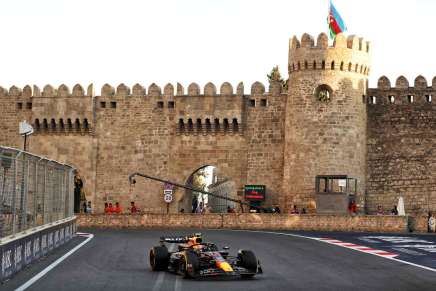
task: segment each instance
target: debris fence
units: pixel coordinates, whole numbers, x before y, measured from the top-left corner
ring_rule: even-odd
[[[74,169],[70,166],[16,149],[5,147],[0,147],[0,238],[1,238],[39,226],[73,216],[74,190]]]

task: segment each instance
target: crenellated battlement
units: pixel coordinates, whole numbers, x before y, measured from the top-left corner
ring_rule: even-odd
[[[243,121],[244,111],[262,110],[262,109],[278,102],[284,103],[286,99],[274,99],[283,95],[281,83],[271,84],[267,92],[263,83],[255,82],[251,86],[249,95],[244,95],[244,85],[241,81],[235,88],[229,82],[225,82],[218,86],[209,81],[202,89],[197,83],[192,83],[187,86],[187,90],[179,83],[175,86],[169,83],[164,86],[162,90],[155,82],[146,87],[138,83],[131,88],[123,83],[115,87],[109,84],[105,84],[101,87],[99,96],[94,95],[93,84],[89,85],[86,92],[80,84],[74,85],[72,91],[67,85],[63,84],[56,88],[49,84],[45,85],[42,90],[37,86],[26,85],[23,89],[13,85],[9,90],[0,87],[0,96],[7,96],[13,99],[10,103],[15,103],[16,113],[31,122],[35,129],[35,133],[39,135],[89,135],[94,133],[95,125],[99,117],[115,120],[119,118],[120,114],[131,112],[135,106],[144,114],[150,114],[154,116],[167,116],[173,120],[172,124],[176,126],[176,133],[185,135],[224,134],[243,134]],[[133,103],[142,103],[140,107],[128,102],[129,98],[136,98]]]
[[[123,83],[117,86],[116,88],[106,83],[101,89],[100,97],[165,97],[169,98],[186,97],[196,97],[203,96],[207,97],[232,96],[245,96],[244,85],[241,81],[236,87],[236,91],[230,82],[225,82],[218,86],[211,82],[208,82],[202,89],[197,83],[193,82],[188,85],[186,92],[185,91],[185,87],[181,84],[177,82],[176,91],[173,85],[169,83],[165,85],[163,91],[157,84],[153,83],[146,89],[142,84],[135,84],[132,90]],[[281,94],[281,89],[271,85],[268,92],[265,90],[265,86],[261,82],[256,82],[251,85],[250,91],[251,95],[276,94]]]
[[[310,34],[304,33],[300,40],[294,35],[290,40],[290,49],[296,50],[299,49],[311,48],[315,49],[346,48],[362,52],[369,53],[370,49],[370,43],[362,38],[360,38],[354,35],[351,35],[346,38],[342,33],[338,34],[333,42],[333,45],[329,46],[328,41],[328,37],[325,33],[321,33],[318,35],[316,45],[314,39]]]
[[[194,82],[188,85],[186,92],[184,86],[177,82],[176,88],[170,83],[165,85],[163,90],[157,84],[153,83],[146,87],[138,83],[131,88],[123,83],[119,84],[116,88],[108,83],[104,84],[100,91],[100,97],[170,97],[205,96],[209,97],[218,96],[241,96],[245,95],[244,89],[244,85],[241,81],[236,87],[236,91],[230,82],[223,82],[219,87],[219,91],[217,90],[218,86],[209,81],[202,89],[197,83]],[[95,96],[94,91],[93,84],[89,85],[86,90],[79,84],[74,85],[72,91],[67,85],[62,84],[57,88],[47,83],[42,89],[35,85],[31,86],[27,85],[22,89],[14,85],[7,89],[0,87],[0,97],[6,96],[30,98],[56,97],[91,97]],[[269,86],[269,91],[265,91],[265,85],[259,82],[256,82],[251,85],[250,91],[251,95],[274,94],[282,94],[281,89],[273,86]]]
[[[377,84],[377,89],[381,90],[400,89],[415,89],[419,90],[428,89],[436,90],[436,75],[432,80],[432,85],[430,86],[426,85],[428,84],[426,78],[421,75],[420,75],[415,78],[414,83],[414,87],[409,87],[409,82],[406,77],[403,76],[399,76],[396,80],[395,85],[395,87],[391,87],[391,83],[388,77],[384,76],[380,77]]]
[[[49,84],[44,86],[42,92],[38,86],[34,85],[33,86],[27,85],[22,89],[14,85],[9,88],[8,90],[0,86],[0,97],[8,96],[15,97],[31,98],[34,97],[76,97],[93,96],[93,84],[89,85],[86,92],[80,84],[76,84],[73,88],[72,93],[69,88],[69,87],[64,84],[60,85],[57,89],[51,85]]]
[[[370,67],[370,43],[362,38],[353,35],[346,37],[342,34],[337,35],[332,45],[329,46],[327,34],[323,33],[319,34],[316,43],[311,35],[304,33],[300,40],[295,36],[289,40],[289,66],[288,70],[290,74],[297,72],[311,70],[334,70],[362,74],[366,76],[369,75]]]
[[[426,78],[420,75],[415,78],[413,87],[410,86],[407,78],[403,76],[398,77],[395,82],[395,86],[392,86],[389,78],[385,76],[379,77],[377,84],[377,88],[371,88],[367,91],[369,95],[368,100],[369,105],[388,105],[401,104],[403,105],[408,104],[412,105],[421,104],[426,104],[430,105],[436,101],[431,98],[436,95],[436,77],[433,78],[431,86],[428,85]]]

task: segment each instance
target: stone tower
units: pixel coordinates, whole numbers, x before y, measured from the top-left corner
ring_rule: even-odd
[[[366,139],[367,135],[366,96],[370,63],[369,50],[369,43],[360,38],[353,36],[346,37],[341,34],[337,35],[333,45],[329,47],[327,35],[322,33],[318,36],[316,45],[312,36],[304,33],[300,42],[295,36],[290,40],[289,51],[289,87],[285,121],[285,144],[283,190],[285,207],[288,208],[295,204],[299,207],[315,208],[315,175],[348,175],[358,179],[357,202],[360,207],[364,205],[366,174]]]

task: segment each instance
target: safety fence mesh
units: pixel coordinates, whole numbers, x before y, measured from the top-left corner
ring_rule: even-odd
[[[13,234],[38,226],[57,221],[74,215],[73,211],[74,169],[70,166],[16,149],[4,147],[0,147],[0,238]]]

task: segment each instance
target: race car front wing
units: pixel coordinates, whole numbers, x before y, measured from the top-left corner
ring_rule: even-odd
[[[219,276],[236,276],[247,275],[262,274],[263,272],[261,267],[258,263],[258,267],[256,272],[252,272],[242,267],[236,266],[232,266],[233,271],[227,272],[220,268],[211,268],[203,269],[199,271],[199,275],[200,277]]]

